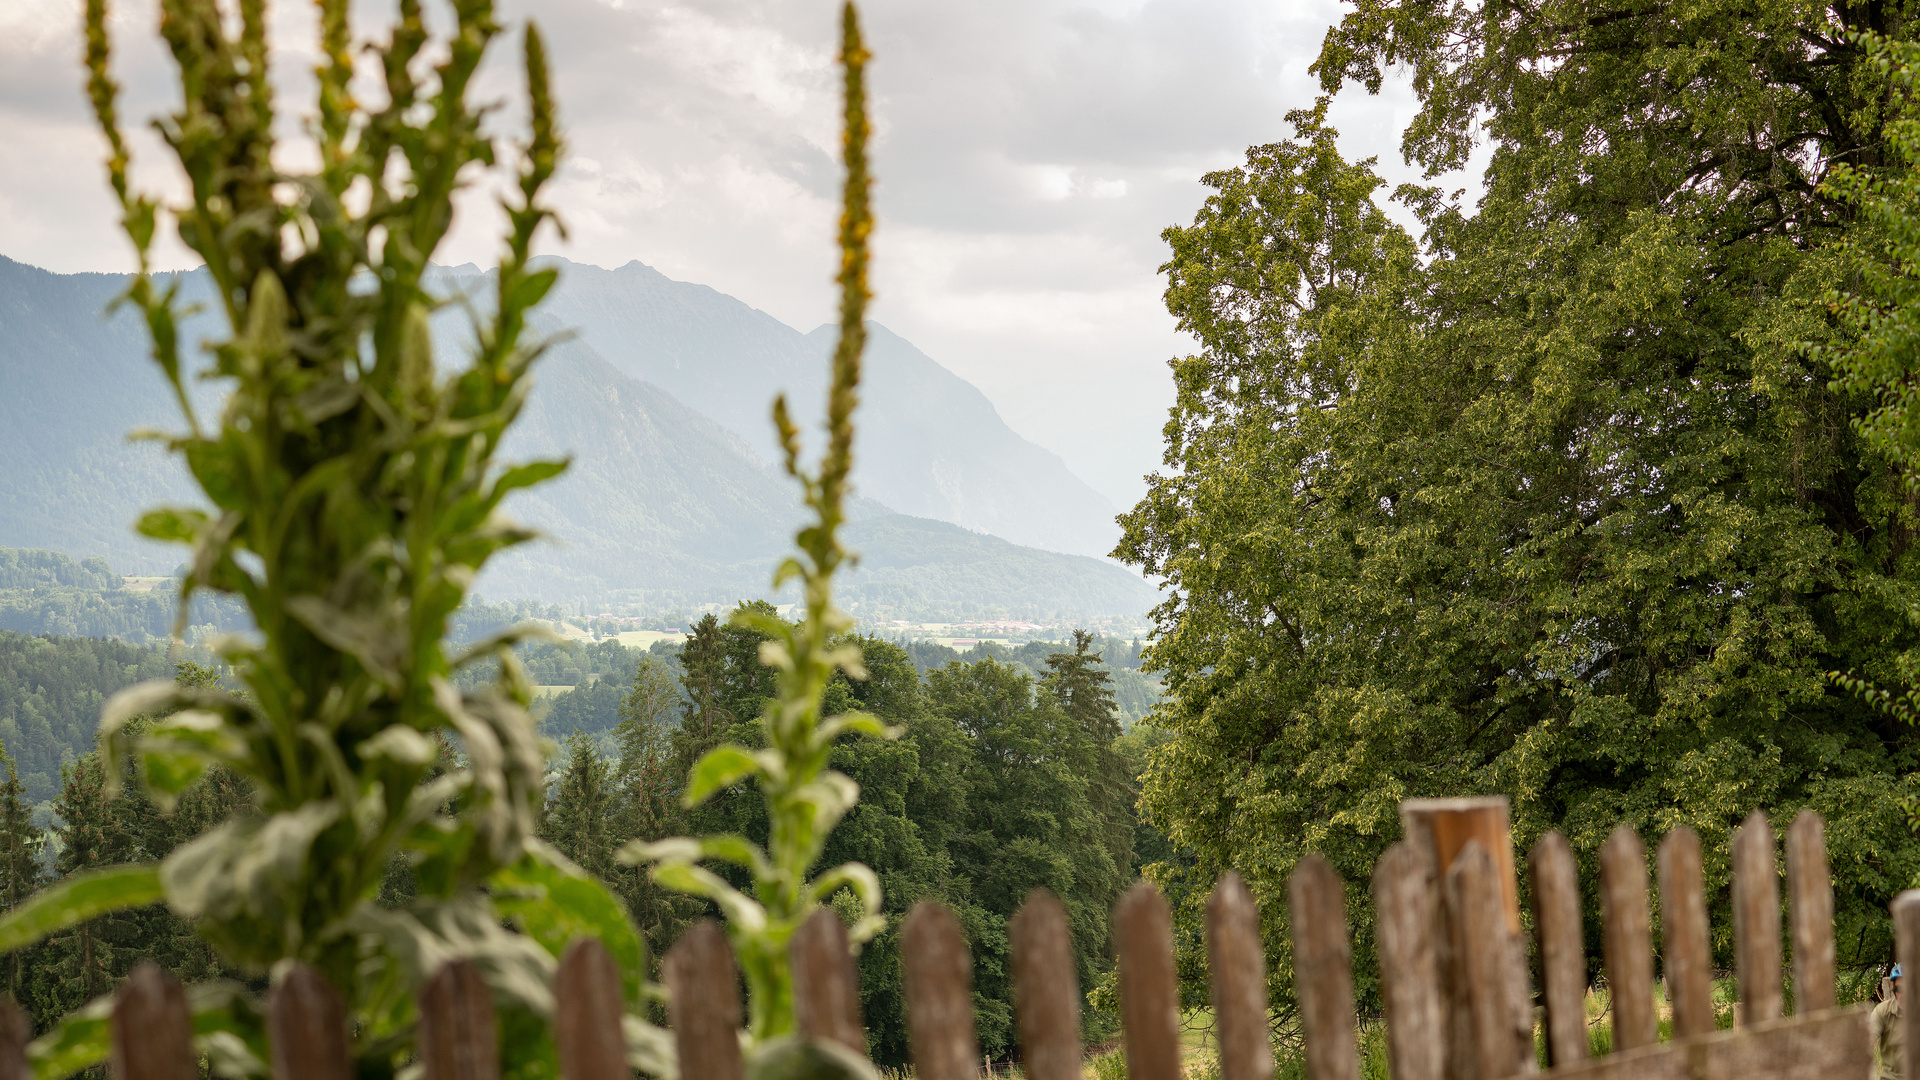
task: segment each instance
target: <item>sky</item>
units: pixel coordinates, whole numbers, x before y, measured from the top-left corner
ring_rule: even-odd
[[[1286,112],[1313,104],[1319,84],[1306,70],[1342,5],[1326,0],[871,0],[861,6],[870,45],[876,217],[873,317],[982,389],[1016,431],[1053,451],[1122,509],[1144,492],[1143,475],[1161,466],[1161,428],[1173,396],[1166,362],[1193,349],[1161,304],[1164,227],[1190,221],[1207,194],[1201,176],[1242,161],[1246,147],[1287,137]],[[567,233],[543,238],[543,251],[611,268],[637,259],[677,279],[708,284],[805,331],[833,318],[837,197],[837,4],[827,0],[502,0],[503,21],[514,28],[531,13],[547,38],[570,155],[551,192]],[[79,0],[0,0],[0,146],[0,254],[58,272],[125,271],[133,266],[100,165],[105,150],[81,96]],[[123,112],[130,128],[172,104],[172,69],[156,38],[153,0],[112,4]],[[1389,182],[1418,179],[1398,157],[1399,134],[1415,108],[1405,86],[1391,82],[1377,98],[1349,86],[1331,112],[1349,157],[1377,156]],[[311,5],[280,2],[270,5],[287,168],[301,166],[300,117],[311,103]],[[497,257],[500,220],[480,186],[463,202],[440,262],[489,264]],[[135,139],[136,179],[157,192],[181,189],[155,137]],[[512,98],[517,41],[498,43],[479,93]],[[394,5],[366,1],[355,6],[364,35],[380,35]],[[178,243],[160,254],[163,265],[198,264]]]

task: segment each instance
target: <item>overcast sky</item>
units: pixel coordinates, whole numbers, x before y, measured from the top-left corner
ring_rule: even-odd
[[[1286,136],[1285,112],[1312,104],[1318,85],[1306,70],[1340,5],[1330,0],[870,0],[862,6],[872,51],[877,216],[874,316],[985,391],[1014,429],[1062,455],[1079,474],[1123,507],[1141,494],[1141,476],[1156,467],[1170,386],[1165,361],[1188,349],[1160,302],[1163,227],[1190,220],[1205,194],[1200,175],[1240,161],[1246,147]],[[511,0],[504,10],[514,22],[534,12],[548,38],[571,155],[553,193],[570,232],[545,250],[610,268],[637,259],[679,279],[709,284],[806,331],[831,318],[837,187],[835,47],[838,5],[830,0]],[[80,0],[0,0],[0,207],[0,254],[61,272],[131,268],[99,164],[104,149],[85,112],[78,61]],[[169,105],[170,66],[155,42],[152,1],[115,4],[126,117],[142,120]],[[1373,99],[1350,87],[1333,112],[1350,156],[1378,155],[1392,180],[1414,178],[1398,161],[1398,134],[1413,106],[1401,87]],[[308,103],[311,6],[279,3],[273,13],[289,132]],[[489,263],[497,251],[498,220],[470,199],[441,261]],[[173,184],[155,140],[137,144],[149,186]],[[392,5],[365,2],[363,26],[373,32]],[[484,85],[505,96],[504,66]],[[198,263],[177,247],[166,255],[177,266]]]

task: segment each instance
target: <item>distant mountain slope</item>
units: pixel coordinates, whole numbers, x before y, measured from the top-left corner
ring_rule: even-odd
[[[1014,433],[979,390],[885,328],[874,324],[863,393],[867,422],[854,476],[858,492],[905,513],[948,521],[1025,545],[1088,555],[1105,555],[1119,539],[1112,503],[1071,473],[1060,458]],[[613,270],[556,259],[562,270],[560,282],[541,309],[541,318],[570,331],[624,373],[654,384],[741,437],[770,461],[776,453],[767,410],[775,392],[787,390],[797,417],[818,416],[826,369],[821,357],[833,342],[831,327],[805,336],[771,316],[704,285],[675,281],[637,261]],[[470,266],[447,272],[479,274]]]
[[[1021,544],[1103,556],[1119,541],[1115,509],[1107,499],[1075,477],[1060,457],[1010,431],[983,393],[924,354],[910,342],[878,324],[869,324],[863,391],[865,445],[855,474],[862,490],[901,513],[953,522]],[[805,337],[814,350],[810,366],[821,371],[837,340],[837,325],[823,325]]]
[[[163,573],[179,563],[181,554],[130,536],[130,509],[189,494],[184,475],[154,443],[128,444],[127,434],[136,429],[175,424],[175,409],[163,378],[148,359],[145,331],[132,311],[104,319],[106,305],[126,288],[125,276],[96,274],[54,275],[0,256],[0,432],[0,547],[50,548],[78,557],[105,556],[122,572]]]
[[[619,373],[582,339],[560,343],[540,364],[534,392],[507,449],[516,458],[573,453],[574,465],[560,480],[510,499],[507,512],[550,533],[552,541],[509,554],[484,576],[479,587],[489,596],[527,596],[549,601],[610,600],[690,606],[765,594],[774,560],[788,548],[799,505],[792,483],[753,456],[738,437],[656,387]],[[197,502],[180,468],[150,443],[128,444],[124,433],[136,427],[178,428],[180,422],[131,311],[103,320],[99,312],[126,280],[102,275],[56,275],[0,259],[0,405],[0,547],[49,548],[81,557],[103,556],[121,572],[165,573],[180,563],[182,552],[136,538],[130,525],[142,509],[164,501]],[[978,612],[1075,617],[1142,614],[1153,601],[1152,590],[1135,575],[1099,560],[1023,548],[939,522],[905,517],[863,499],[851,534],[866,559],[848,582],[865,613],[923,617]]]

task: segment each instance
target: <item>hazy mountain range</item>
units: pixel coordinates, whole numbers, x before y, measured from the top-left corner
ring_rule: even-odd
[[[774,390],[788,389],[800,418],[816,416],[830,334],[804,335],[734,299],[633,263],[614,272],[570,263],[539,320],[542,331],[563,337],[537,369],[536,389],[507,449],[516,458],[571,453],[574,465],[560,480],[509,500],[510,514],[547,531],[553,540],[504,557],[480,582],[484,593],[546,600],[697,604],[764,594],[773,559],[787,548],[798,512],[796,488],[774,468],[767,410]],[[1126,569],[1086,556],[1112,544],[1112,508],[1052,455],[1011,432],[979,391],[882,327],[874,326],[860,436],[857,505],[848,540],[864,557],[844,593],[869,613],[919,617],[1000,614],[1068,618],[1143,614],[1154,590]],[[183,554],[133,536],[129,525],[141,509],[162,502],[196,501],[182,471],[152,443],[128,443],[130,430],[179,427],[176,411],[133,313],[101,314],[127,282],[120,275],[57,275],[0,258],[0,547],[43,548],[105,558],[123,573],[166,573]],[[461,267],[443,271],[450,290],[484,286],[476,269]],[[210,412],[217,406],[217,386],[203,383],[195,392]],[[182,293],[205,289],[201,275],[190,275]],[[458,333],[442,333],[443,354],[457,347]],[[186,336],[213,331],[204,314]]]

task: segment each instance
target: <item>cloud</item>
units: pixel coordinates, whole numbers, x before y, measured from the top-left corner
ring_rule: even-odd
[[[1200,175],[1241,161],[1246,146],[1286,137],[1285,112],[1311,104],[1319,88],[1307,68],[1339,6],[1328,0],[976,0],[871,0],[861,6],[874,61],[869,73],[876,128],[876,317],[979,386],[1018,430],[1063,455],[1079,474],[1125,505],[1159,459],[1159,429],[1172,394],[1164,362],[1189,348],[1159,302],[1163,227],[1190,220],[1205,196]],[[677,278],[710,284],[805,330],[832,318],[837,208],[837,5],[827,0],[511,0],[502,6],[511,23],[533,13],[547,37],[572,156],[553,187],[569,236],[547,249],[608,267],[638,258]],[[0,253],[61,271],[125,269],[131,260],[99,167],[104,149],[80,96],[78,0],[11,0],[0,8],[0,141],[32,151],[0,162]],[[169,105],[170,63],[154,39],[152,0],[118,6],[126,115],[146,117]],[[1371,100],[1351,90],[1334,110],[1346,150],[1356,156],[1379,155],[1399,180],[1397,139],[1412,106],[1403,88]],[[298,139],[300,103],[310,96],[313,28],[308,5],[277,0],[273,8],[285,133]],[[500,220],[484,184],[464,196],[443,260],[485,262],[496,257]],[[515,98],[517,45],[498,49],[478,89],[509,102]],[[144,182],[178,191],[155,139],[142,134],[136,147]],[[392,16],[385,4],[355,5],[368,28]]]

